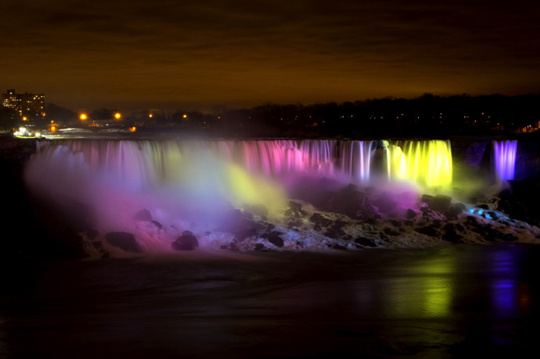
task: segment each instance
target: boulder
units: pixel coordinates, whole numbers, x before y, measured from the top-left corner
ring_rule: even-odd
[[[358,245],[366,247],[376,247],[377,245],[371,239],[363,237],[358,237],[353,241]]]
[[[415,231],[432,237],[435,237],[439,235],[439,231],[437,230],[436,226],[430,225],[426,225],[428,226],[420,227],[416,228]]]
[[[448,196],[444,195],[438,194],[435,196],[425,194],[421,197],[422,202],[426,203],[432,210],[439,212],[447,212],[449,209],[451,204],[452,198]]]
[[[175,242],[172,243],[172,248],[179,251],[188,251],[196,249],[199,245],[199,243],[196,237],[192,232],[188,231],[184,231],[181,236],[178,237]]]
[[[461,203],[457,202],[459,203],[452,204],[449,208],[447,212],[447,214],[450,218],[454,218],[458,216],[460,214],[466,211],[467,207],[466,208],[465,204]]]
[[[333,222],[332,220],[325,217],[322,214],[318,213],[314,213],[309,219],[309,221],[315,224],[316,226],[321,227],[327,227],[333,224]]]
[[[144,221],[152,221],[152,217],[150,211],[147,209],[142,209],[135,214],[134,217],[135,220]]]
[[[281,238],[282,232],[273,231],[271,232],[265,233],[261,235],[261,237],[266,239],[271,243],[276,246],[280,248],[283,247],[284,243],[283,239]]]
[[[242,240],[246,238],[254,235],[264,229],[263,225],[255,221],[247,214],[242,213],[240,210],[233,210],[226,214],[223,220],[216,229],[217,231],[221,231],[233,234],[237,239]]]
[[[110,244],[123,250],[127,252],[138,253],[142,252],[141,248],[136,240],[134,235],[132,233],[124,232],[110,232],[105,235],[105,240]]]
[[[416,213],[415,211],[411,209],[407,209],[406,214],[407,215],[405,215],[408,220],[414,219],[417,215],[417,211]]]

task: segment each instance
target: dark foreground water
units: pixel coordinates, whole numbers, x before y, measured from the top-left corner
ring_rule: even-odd
[[[500,354],[518,357],[537,357],[540,341],[538,323],[540,308],[540,248],[526,245],[504,245],[482,246],[459,245],[415,250],[369,250],[336,254],[292,253],[268,253],[257,255],[221,255],[205,253],[152,258],[88,261],[57,261],[45,264],[18,264],[2,270],[2,292],[0,314],[0,357],[5,358],[253,358],[326,356],[391,358],[400,357],[430,358],[463,357],[473,354]]]

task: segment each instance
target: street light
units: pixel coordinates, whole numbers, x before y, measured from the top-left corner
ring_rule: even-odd
[[[79,117],[80,120],[82,121],[86,121],[88,118],[87,114],[83,113],[81,113]]]
[[[117,120],[120,120],[121,118],[121,113],[117,112],[114,114],[114,118]]]

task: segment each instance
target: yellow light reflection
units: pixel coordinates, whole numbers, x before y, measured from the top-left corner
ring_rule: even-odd
[[[454,295],[453,273],[455,264],[451,260],[436,259],[424,261],[406,271],[407,275],[389,281],[384,305],[392,316],[403,318],[438,318],[450,316],[452,310],[451,306]]]

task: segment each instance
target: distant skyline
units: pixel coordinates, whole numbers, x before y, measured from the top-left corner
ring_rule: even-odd
[[[47,101],[76,111],[107,107],[129,111],[148,108],[209,110],[217,106],[242,107],[269,103],[298,103],[343,102],[390,96],[412,98],[427,93],[444,96],[466,93],[474,96],[497,93],[505,95],[540,93],[540,5],[530,1],[419,1],[377,0],[369,1],[341,0],[250,1],[242,0],[177,1],[97,0],[92,2],[59,0],[21,0],[3,4],[0,26],[0,84],[3,93],[10,87],[19,92],[46,93]]]

